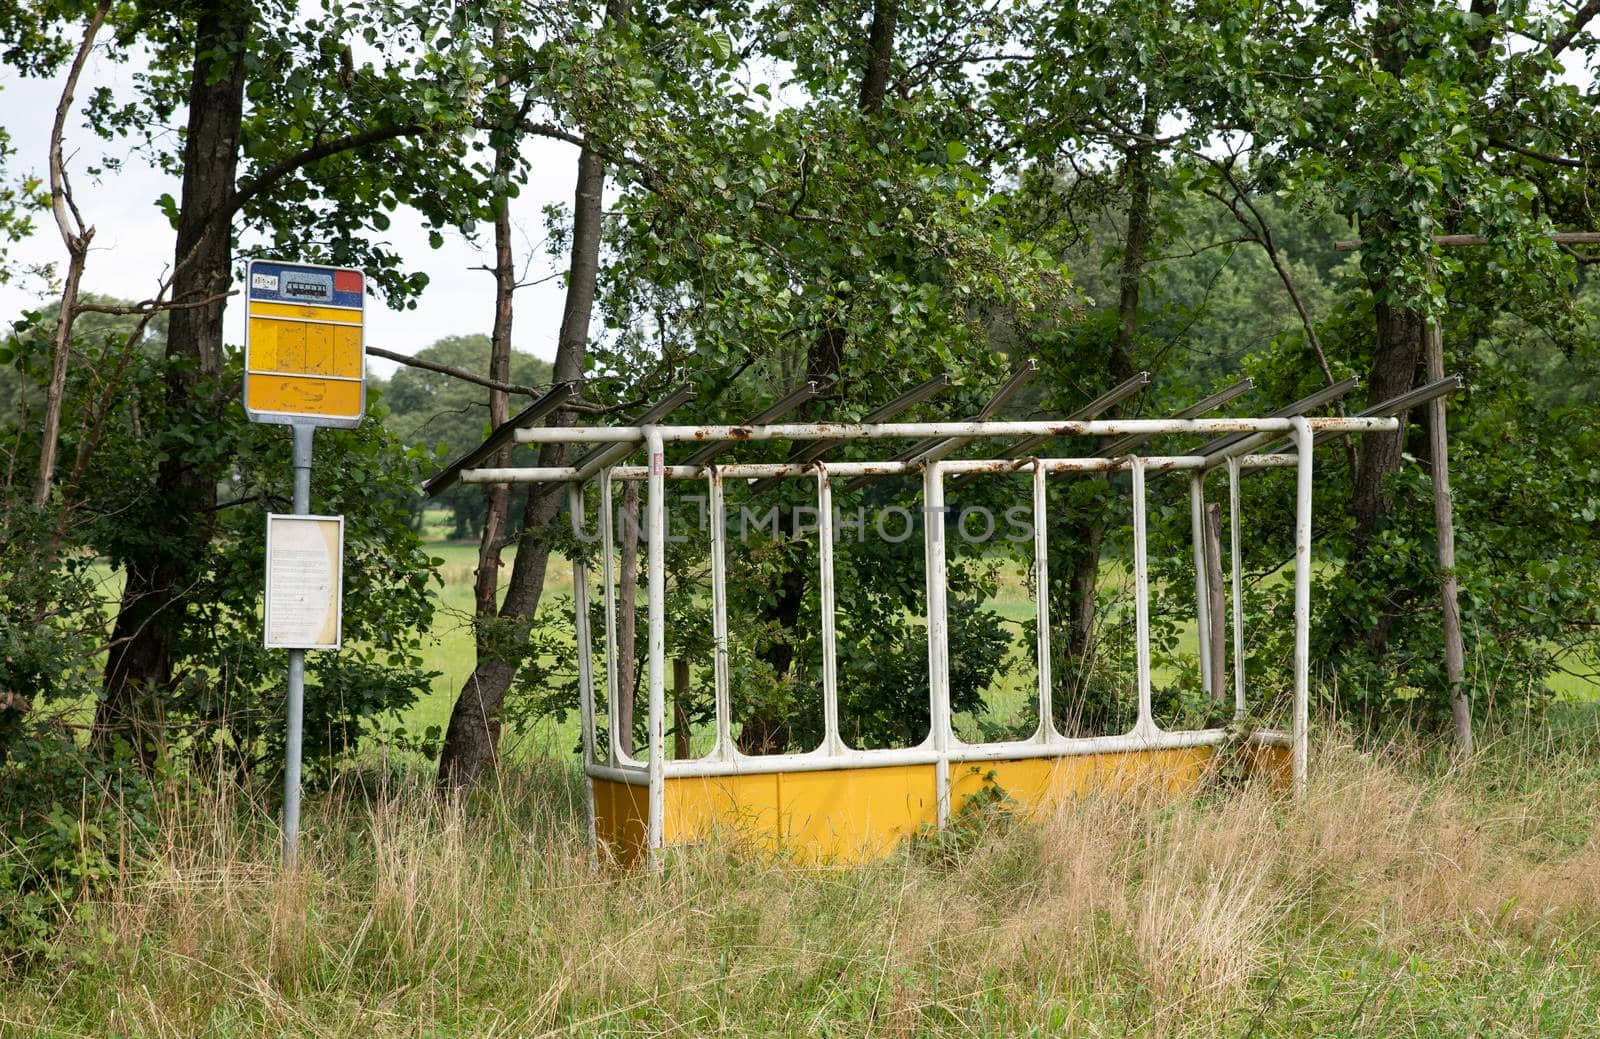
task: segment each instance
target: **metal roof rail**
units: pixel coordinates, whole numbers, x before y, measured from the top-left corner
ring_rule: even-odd
[[[1198,418],[1215,409],[1226,405],[1254,388],[1254,378],[1248,377],[1193,403],[1168,417],[1178,419]],[[1134,448],[1154,439],[1155,434],[1131,434],[1112,442],[1095,453],[1110,457],[1119,457],[1131,453]]]
[[[423,485],[424,491],[429,498],[437,497],[459,482],[461,471],[478,466],[512,441],[516,430],[530,426],[558,410],[573,395],[576,383],[566,382],[554,385],[549,391],[495,429],[478,445],[452,462]]]
[[[1317,391],[1269,414],[1267,418],[1290,418],[1299,416],[1339,399],[1360,386],[1360,378],[1351,377]],[[1265,442],[1262,434],[1234,433],[1215,439],[1186,454],[1205,456],[1214,464],[1219,463],[1230,454],[1241,452],[1230,450],[1245,441],[1254,440],[1253,447]]]
[[[1027,385],[1039,369],[1038,361],[1030,358],[1015,370],[972,420],[985,422]],[[976,438],[970,437],[932,438],[921,441],[894,456],[892,461],[924,463],[934,461],[944,457]],[[843,493],[855,491],[878,477],[862,476],[850,481],[843,489]]]
[[[576,474],[574,478],[579,481],[587,480],[601,470],[626,457],[638,447],[637,442],[612,443],[595,449],[575,464]],[[627,424],[631,426],[643,426],[656,424],[695,396],[696,392],[692,384],[685,382],[678,386],[659,402]]]
[[[811,380],[781,398],[749,420],[749,425],[759,425],[774,422],[792,413],[796,408],[820,395],[832,386],[832,382]],[[732,446],[731,442],[723,441],[709,444],[679,464],[697,466],[705,465]]]
[[[1063,421],[1087,421],[1095,418],[1103,412],[1140,392],[1151,383],[1151,377],[1149,371],[1141,371],[1120,383],[1086,405],[1066,416]],[[1000,453],[1000,457],[1026,457],[1037,453],[1035,449],[1057,438],[1045,435],[1027,438],[1012,445]]]
[[[912,407],[933,397],[951,385],[952,379],[948,373],[940,373],[866,415],[860,421],[862,425],[886,422]],[[808,464],[819,459],[830,450],[845,442],[840,440],[820,440],[809,444],[791,457],[790,462],[797,464]],[[776,478],[757,480],[751,487],[753,494],[762,492],[782,481]]]

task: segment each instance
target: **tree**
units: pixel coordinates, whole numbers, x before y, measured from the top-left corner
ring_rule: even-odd
[[[440,198],[461,181],[448,131],[469,115],[470,77],[452,53],[427,46],[432,27],[451,18],[421,5],[406,11],[406,23],[390,23],[386,12],[346,10],[304,23],[291,5],[169,7],[154,3],[113,8],[109,23],[121,54],[140,44],[153,52],[152,74],[140,80],[141,98],[124,104],[99,91],[90,104],[91,123],[102,135],[135,134],[155,159],[183,175],[181,198],[165,200],[177,234],[168,291],[173,312],[166,341],[164,371],[168,425],[157,431],[163,446],[150,486],[132,502],[143,537],[121,543],[113,557],[127,577],[106,663],[97,732],[133,734],[146,752],[160,735],[147,726],[174,683],[174,648],[184,636],[187,600],[216,528],[217,481],[227,472],[232,445],[214,434],[237,385],[224,377],[221,317],[239,224],[270,227],[275,245],[311,258],[363,261],[395,299],[402,300],[422,284],[399,269],[394,256],[348,233],[361,225],[387,226],[381,204],[426,182]],[[50,28],[75,16],[77,4],[41,5],[0,28],[32,72],[47,73],[65,60]],[[431,142],[409,162],[357,164],[353,158],[420,136]],[[345,39],[385,37],[378,64],[353,65]],[[166,117],[181,106],[187,109],[187,128],[177,152],[164,139]],[[337,235],[332,249],[308,246],[321,232]]]
[[[443,790],[455,792],[471,788],[496,760],[502,723],[501,709],[523,651],[498,648],[524,646],[541,598],[553,537],[550,527],[562,508],[561,496],[543,488],[527,496],[511,576],[494,622],[481,606],[478,622],[478,661],[454,705],[440,758],[439,783]],[[571,235],[571,260],[552,376],[554,383],[578,384],[585,369],[601,242],[602,208],[606,174],[605,151],[622,145],[599,143],[607,139],[600,117],[580,124],[586,136],[578,158]],[[620,39],[627,29],[627,8],[623,0],[607,0],[604,23],[589,43],[587,58],[603,69],[607,60],[632,56]],[[540,450],[540,465],[560,464],[564,452],[553,444]],[[553,425],[571,422],[573,411],[562,408],[550,418]],[[612,76],[621,75],[630,65],[612,64]],[[509,301],[500,296],[496,303],[509,308]],[[482,630],[491,626],[500,629],[491,634]]]

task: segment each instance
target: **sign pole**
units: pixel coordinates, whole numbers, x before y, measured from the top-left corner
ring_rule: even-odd
[[[292,869],[296,864],[300,809],[305,649],[288,649],[286,761],[284,781],[283,824],[283,858],[286,866]],[[291,426],[293,437],[293,512],[298,515],[310,515],[310,482],[315,426],[303,423],[295,423]]]
[[[267,516],[264,646],[288,649],[282,851],[285,868],[295,868],[299,833],[306,650],[339,648],[342,642],[343,516],[311,516],[310,483],[315,427],[356,428],[365,414],[364,275],[360,270],[261,258],[248,262],[243,402],[250,421],[290,425],[293,436],[293,513]]]

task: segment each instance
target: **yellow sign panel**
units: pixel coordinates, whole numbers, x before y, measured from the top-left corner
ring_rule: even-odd
[[[247,274],[248,286],[244,401],[247,413],[253,421],[351,427],[357,425],[364,412],[364,278],[360,271],[266,260],[251,260]]]

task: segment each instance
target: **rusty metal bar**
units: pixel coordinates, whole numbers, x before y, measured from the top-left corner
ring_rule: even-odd
[[[951,385],[952,379],[948,373],[940,373],[866,415],[861,424],[883,423],[903,413],[910,408],[935,396]],[[805,437],[785,437],[780,439],[817,439],[817,441],[795,452],[788,461],[799,464],[806,464],[820,459],[829,451],[841,445],[845,441],[836,439],[831,440]],[[751,488],[751,493],[762,493],[775,484],[773,478],[756,482]],[[728,439],[742,439],[737,436]]]
[[[751,419],[749,424],[756,425],[772,423],[787,416],[803,404],[815,398],[832,383],[820,383],[813,380],[783,396]],[[687,458],[681,464],[691,466],[704,466],[732,446],[731,442],[722,441],[707,445]]]
[[[1054,736],[1050,614],[1049,607],[1046,474],[1043,464],[1036,459],[1032,474],[1032,519],[1034,526],[1035,607],[1039,726],[1036,737],[1042,742]]]
[[[837,655],[832,492],[827,464],[819,460],[815,463],[818,510],[818,528],[819,604],[822,644],[822,685],[824,728],[822,747],[825,753],[835,754],[843,749],[839,731]]]
[[[949,756],[951,729],[949,690],[948,621],[943,480],[943,463],[936,462],[924,467],[924,536],[926,559],[927,611],[930,700],[930,743],[936,754],[936,817],[940,828],[947,824],[950,813],[950,789]]]
[[[645,444],[648,461],[655,473],[648,482],[647,514],[648,548],[647,568],[648,604],[648,746],[649,798],[648,843],[653,863],[659,865],[659,853],[664,841],[665,783],[664,772],[665,740],[665,482],[659,470],[664,456],[664,444],[657,426],[645,426]]]
[[[1240,523],[1241,516],[1240,473],[1242,460],[1231,456],[1226,462],[1229,482],[1230,532],[1230,574],[1232,589],[1232,616],[1235,713],[1236,722],[1243,721],[1246,715],[1246,683],[1243,624],[1242,560]]]
[[[1012,437],[1016,436],[1085,437],[1115,436],[1129,433],[1220,434],[1288,433],[1294,424],[1286,417],[1259,418],[1067,420],[974,422],[970,421],[837,423],[824,422],[777,424],[762,426],[713,425],[687,426],[662,425],[657,428],[665,443],[727,441],[875,439],[905,439],[934,436]],[[581,442],[638,443],[643,439],[639,427],[537,427],[517,431],[519,443]],[[1319,417],[1310,419],[1314,432],[1361,433],[1397,429],[1392,419]]]
[[[1295,438],[1298,456],[1295,534],[1294,657],[1294,701],[1292,727],[1292,772],[1296,794],[1302,798],[1307,791],[1308,772],[1310,583],[1312,563],[1313,441],[1310,423],[1303,417],[1295,419]]]
[[[578,659],[582,752],[585,767],[595,763],[596,736],[592,642],[589,612],[589,579],[587,569],[580,554],[573,554],[573,593],[576,648]],[[569,510],[574,537],[582,541],[585,510],[584,484],[572,483],[568,485]],[[595,808],[592,782],[585,780],[585,808],[588,836],[592,845],[596,838]]]
[[[731,760],[734,755],[731,727],[730,669],[726,593],[726,514],[722,474],[714,467],[708,471],[709,495],[714,667],[713,676],[715,708],[716,746],[712,757],[722,760]]]
[[[1189,419],[1198,418],[1237,399],[1254,388],[1254,378],[1245,378],[1182,409],[1170,416],[1177,419]],[[1154,434],[1133,434],[1119,439],[1095,451],[1097,455],[1115,457],[1130,453],[1138,447],[1153,438]]]
[[[1157,732],[1153,717],[1151,697],[1151,673],[1146,502],[1146,485],[1144,460],[1138,456],[1132,456],[1132,490],[1135,578],[1136,664],[1138,712],[1133,734],[1148,736]]]
[[[730,479],[789,478],[813,475],[815,464],[771,463],[732,463],[719,466],[698,467],[666,465],[662,473],[668,480],[700,479],[713,467]],[[532,468],[521,469],[491,469],[469,470],[463,473],[463,483],[565,482],[574,479],[572,467]],[[1115,458],[1088,456],[1037,460],[1049,472],[1111,472],[1131,469],[1130,456]],[[943,463],[954,476],[1015,473],[1032,466],[1036,459],[952,460]],[[838,476],[872,475],[877,476],[915,474],[921,467],[907,462],[830,462],[829,471]],[[1147,473],[1192,470],[1211,467],[1215,460],[1199,456],[1143,456]],[[1297,465],[1294,454],[1246,454],[1236,456],[1245,470],[1286,467]],[[614,480],[635,481],[648,479],[649,469],[643,466],[617,466],[609,470]]]

